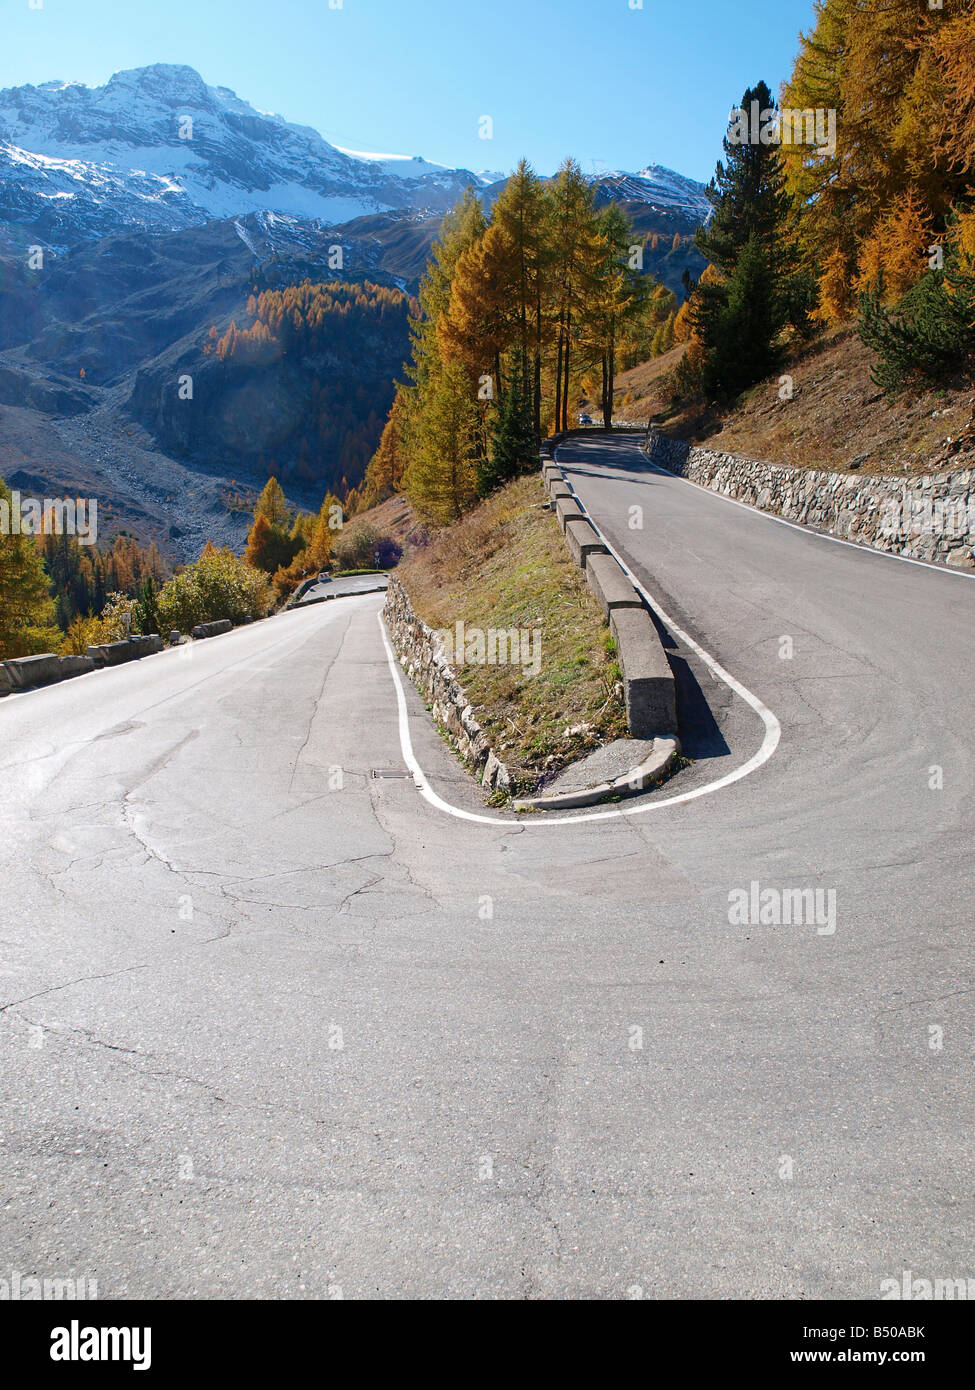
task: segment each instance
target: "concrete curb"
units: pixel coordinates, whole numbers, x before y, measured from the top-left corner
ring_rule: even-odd
[[[379,592],[385,592],[389,586],[385,583],[381,583],[366,589],[357,590],[351,593],[332,593],[318,597],[301,601],[287,605],[283,611],[294,611],[307,606],[312,606],[341,598],[352,597]]]
[[[61,679],[69,679],[82,674],[87,674],[95,670],[95,664],[93,659],[86,655],[69,655],[61,658]]]
[[[621,608],[643,608],[642,599],[615,559],[609,554],[594,553],[587,558],[586,577],[590,587],[600,605],[608,623],[614,610]]]
[[[191,635],[194,640],[200,640],[219,635],[223,635],[233,630],[233,623],[228,618],[199,624],[192,629]]]
[[[44,686],[58,682],[61,678],[60,658],[54,654],[40,654],[22,658],[12,658],[4,662],[4,666],[11,691],[17,691]]]
[[[569,520],[564,527],[564,533],[571,556],[576,565],[585,570],[588,556],[595,553],[607,553],[605,546],[588,519],[583,518],[578,520]]]
[[[616,641],[623,678],[627,724],[632,735],[641,738],[653,737],[660,732],[677,729],[676,680],[650,614],[642,606],[638,608],[616,608],[610,612],[610,630]]]
[[[573,498],[567,498],[561,495],[554,502],[555,512],[561,531],[565,533],[567,525],[570,521],[585,521],[586,517],[579,503]]]
[[[589,587],[599,603],[617,646],[622,673],[627,723],[630,734],[638,738],[676,737],[678,722],[676,678],[654,623],[634,585],[613,556],[576,495],[569,489],[560,465],[556,465],[559,481],[547,459],[543,468],[544,484],[573,561],[584,570]]]
[[[656,736],[650,753],[643,762],[611,781],[598,784],[590,788],[538,797],[513,800],[512,807],[516,811],[573,809],[593,805],[612,796],[637,794],[668,771],[680,753],[680,742],[676,736]]]
[[[68,655],[62,657],[49,653],[23,658],[12,658],[0,664],[0,696],[42,688],[104,668],[120,665],[162,651],[162,638],[156,634],[145,636],[134,636],[124,641],[89,647],[84,655]]]

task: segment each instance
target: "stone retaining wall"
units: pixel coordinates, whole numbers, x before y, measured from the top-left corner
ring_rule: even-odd
[[[417,616],[402,584],[390,576],[383,616],[393,645],[408,676],[430,705],[435,720],[447,731],[461,757],[481,779],[483,785],[492,789],[508,790],[512,784],[509,770],[495,755],[474,715],[472,706],[445,655],[434,631]]]
[[[662,467],[721,494],[850,541],[911,558],[944,563],[956,569],[975,571],[975,468],[911,478],[802,469],[758,461],[697,446],[669,438],[652,426],[644,445],[649,459]]]

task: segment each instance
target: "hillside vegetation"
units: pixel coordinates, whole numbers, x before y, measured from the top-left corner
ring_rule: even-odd
[[[590,750],[627,733],[618,668],[601,612],[569,554],[537,475],[512,481],[406,559],[396,572],[420,617],[435,629],[454,629],[459,619],[469,628],[539,630],[541,657],[537,674],[528,674],[517,665],[457,664],[458,677],[493,748],[512,773],[517,790],[533,790],[543,776],[551,776]]]
[[[421,519],[435,525],[448,524],[533,463],[543,434],[572,424],[584,385],[596,383],[604,419],[611,419],[615,376],[621,369],[670,347],[677,316],[677,296],[644,273],[644,251],[664,254],[659,235],[638,235],[616,202],[597,208],[594,190],[574,160],[566,160],[553,181],[542,180],[523,160],[487,214],[473,191],[445,218],[418,293],[420,314],[411,326],[412,353],[405,382],[399,386],[379,449],[366,472],[361,498],[376,502],[401,486]],[[670,243],[672,254],[679,252],[681,239],[677,232]]]
[[[531,463],[543,434],[568,428],[580,403],[604,421],[657,417],[688,438],[708,439],[722,449],[808,466],[908,472],[954,463],[970,453],[969,402],[975,353],[975,2],[944,9],[887,0],[820,0],[779,103],[764,79],[747,86],[730,115],[708,197],[713,213],[693,236],[703,269],[681,306],[663,286],[649,294],[635,264],[634,230],[617,206],[601,210],[572,159],[544,186],[523,162],[487,216],[474,198],[461,203],[445,221],[420,290],[409,383],[399,388],[380,449],[367,472],[364,494],[380,496],[398,479],[421,518],[449,523]]]
[[[871,473],[913,474],[975,465],[972,420],[973,398],[969,386],[926,386],[888,399],[873,380],[874,355],[860,340],[853,326],[827,331],[816,342],[788,353],[775,373],[748,390],[732,404],[706,406],[699,400],[673,401],[673,373],[683,349],[621,374],[615,419],[643,424],[653,417],[670,435],[722,451],[795,467]],[[791,377],[791,397],[783,395],[782,376]]]

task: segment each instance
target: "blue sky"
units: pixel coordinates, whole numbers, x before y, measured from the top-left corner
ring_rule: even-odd
[[[188,63],[213,85],[228,86],[255,105],[317,128],[333,143],[362,150],[416,154],[446,165],[506,171],[524,154],[541,173],[550,173],[567,154],[578,158],[584,166],[634,170],[654,161],[705,181],[713,170],[729,108],[760,77],[776,89],[790,71],[799,31],[811,25],[813,0],[782,0],[767,6],[719,0],[644,0],[642,9],[630,9],[638,0],[345,0],[333,10],[327,0],[42,0],[42,9],[30,9],[29,0],[0,0],[0,87],[57,79],[102,83],[116,70],[159,62]],[[494,139],[478,139],[479,117],[493,119]]]

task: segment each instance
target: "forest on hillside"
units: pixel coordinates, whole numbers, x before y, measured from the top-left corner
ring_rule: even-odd
[[[411,324],[412,358],[396,396],[377,454],[370,464],[358,501],[369,506],[403,486],[419,516],[441,524],[457,518],[472,503],[515,475],[534,453],[541,435],[572,423],[580,384],[590,384],[610,419],[617,371],[671,345],[677,312],[676,296],[644,274],[644,245],[617,204],[596,209],[592,188],[575,161],[567,159],[554,180],[541,180],[523,160],[487,215],[472,190],[445,219],[419,293],[420,316]]]
[[[745,91],[738,110],[770,110],[781,141],[737,143],[729,130],[711,191],[716,214],[696,240],[710,263],[674,326],[678,340],[689,343],[678,384],[725,401],[775,370],[788,344],[851,321],[875,356],[874,379],[889,394],[925,384],[961,382],[970,377],[975,343],[975,214],[971,206],[975,144],[975,6],[935,11],[917,0],[822,0],[812,30],[801,35],[796,62],[776,104],[762,81]]]
[[[567,160],[554,181],[543,181],[523,162],[488,215],[471,195],[445,220],[419,291],[420,318],[412,324],[412,358],[356,500],[367,505],[402,489],[424,519],[443,525],[535,461],[540,438],[573,425],[573,405],[585,395],[600,402],[604,425],[610,426],[616,371],[682,343],[686,347],[672,386],[676,397],[726,403],[774,372],[787,352],[840,324],[853,323],[874,356],[875,382],[890,395],[927,384],[970,382],[975,358],[975,212],[972,201],[975,154],[975,2],[932,8],[926,0],[821,0],[778,98],[763,79],[728,94],[735,104],[708,194],[714,213],[694,239],[707,266],[679,309],[671,294],[642,275],[642,248],[617,206],[597,211],[577,164]]]
[[[416,301],[402,291],[373,283],[304,282],[281,289],[252,290],[242,314],[234,317],[222,333],[214,323],[198,347],[199,362],[186,361],[186,368],[196,380],[193,399],[206,402],[206,409],[187,411],[184,403],[152,388],[152,399],[164,402],[151,421],[162,441],[179,455],[206,461],[223,460],[245,475],[275,476],[303,491],[343,491],[362,478],[367,463],[376,450],[393,397],[393,379],[400,370],[411,317],[419,311]]]

